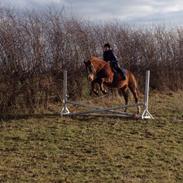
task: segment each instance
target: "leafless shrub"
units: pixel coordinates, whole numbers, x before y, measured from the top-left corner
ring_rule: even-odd
[[[143,88],[144,73],[147,69],[151,69],[151,87],[155,89],[170,89],[172,90],[183,89],[183,54],[183,32],[181,28],[170,30],[163,27],[155,27],[152,29],[136,29],[126,25],[122,25],[118,22],[111,24],[105,24],[99,25],[90,23],[86,21],[80,21],[73,18],[68,19],[64,17],[62,13],[54,12],[50,12],[42,14],[38,14],[29,12],[21,16],[10,10],[0,9],[0,102],[0,112],[9,112],[13,107],[28,108],[32,112],[37,108],[43,105],[47,109],[50,96],[55,96],[58,100],[62,96],[62,84],[63,78],[62,74],[64,69],[68,69],[69,89],[69,96],[75,98],[81,96],[83,88],[83,79],[85,75],[83,61],[89,58],[91,55],[102,56],[102,45],[106,42],[110,42],[113,46],[121,66],[135,72],[139,79],[141,88]]]

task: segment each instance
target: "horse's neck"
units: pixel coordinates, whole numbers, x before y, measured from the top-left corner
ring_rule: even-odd
[[[102,63],[98,65],[96,70],[97,72],[101,71],[105,66],[106,68],[106,64],[108,63],[104,64]]]
[[[98,77],[106,78],[108,82],[109,81],[112,81],[113,77],[113,72],[109,64],[110,63],[108,63],[104,61],[99,62],[98,60],[97,67],[95,67],[96,71],[96,74],[99,74]]]
[[[96,59],[92,61],[94,62],[93,63],[95,66],[96,72],[98,72],[102,69],[108,65],[108,63],[100,59]]]

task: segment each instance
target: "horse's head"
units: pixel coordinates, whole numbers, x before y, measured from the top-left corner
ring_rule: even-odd
[[[84,62],[87,72],[88,76],[88,78],[91,82],[92,81],[96,78],[96,74],[98,78],[98,75],[99,71],[107,64],[106,62],[99,58],[94,56],[93,55],[90,59],[90,60]]]
[[[93,81],[95,79],[96,71],[96,70],[91,60],[87,60],[89,61],[84,61],[84,62],[88,76],[88,80]]]

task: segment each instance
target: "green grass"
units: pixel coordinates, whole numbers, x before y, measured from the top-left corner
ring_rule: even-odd
[[[55,115],[46,115],[18,116],[17,119],[1,120],[0,125],[0,182],[73,182],[98,182],[151,183],[183,183],[183,92],[163,94],[153,93],[150,99],[150,110],[156,119],[147,121],[137,120],[139,121],[132,120],[105,118],[80,119],[62,118]]]

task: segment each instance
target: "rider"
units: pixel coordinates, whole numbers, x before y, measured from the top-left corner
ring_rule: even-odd
[[[109,43],[105,43],[107,44],[104,44],[103,49],[103,60],[107,62],[109,61],[110,63],[110,65],[114,73],[114,76],[113,83],[115,83],[117,79],[117,73],[118,71],[121,75],[123,80],[127,79],[125,78],[125,74],[124,73],[118,65],[118,62],[116,58],[113,53],[113,50],[111,48]]]

